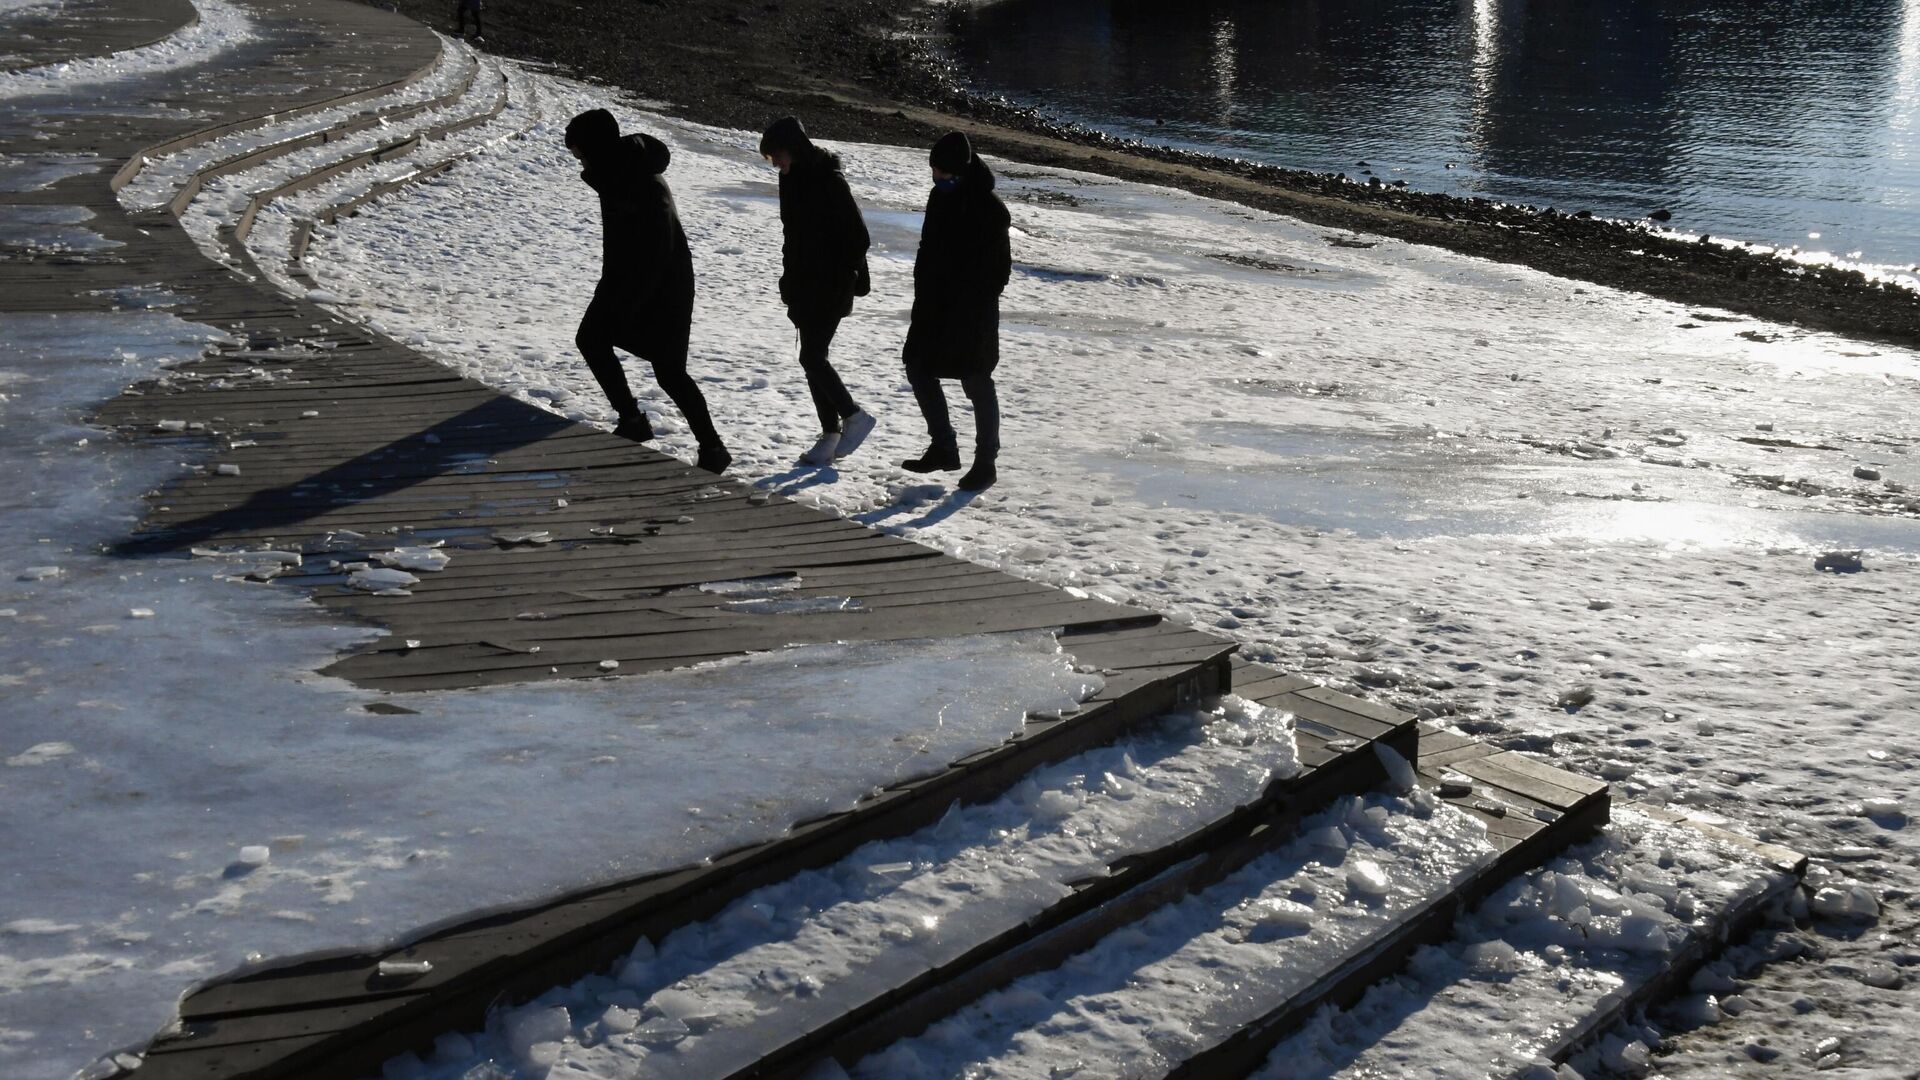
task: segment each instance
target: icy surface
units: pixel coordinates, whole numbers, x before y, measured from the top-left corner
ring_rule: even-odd
[[[82,225],[93,218],[92,212],[83,207],[73,206],[38,205],[28,206],[0,205],[0,247],[17,247],[47,253],[66,251],[95,252],[123,246],[121,242],[108,239]]]
[[[1397,1078],[1510,1076],[1522,1072],[1542,1049],[1613,994],[1630,992],[1661,972],[1670,952],[1692,933],[1716,931],[1711,916],[1783,878],[1751,853],[1713,841],[1694,829],[1661,823],[1627,808],[1616,808],[1612,829],[1503,887],[1457,923],[1452,940],[1417,951],[1404,973],[1375,985],[1355,1007],[1344,1014],[1325,1012],[1275,1049],[1256,1080],[1311,1080],[1333,1076],[1364,1080]],[[1690,1006],[1703,1018],[1718,1010],[1705,999]]]
[[[168,1021],[181,991],[250,957],[373,943],[480,906],[544,896],[559,888],[683,863],[779,832],[792,821],[845,806],[877,785],[928,771],[1017,730],[1026,712],[1070,707],[1096,685],[1044,634],[789,649],[713,666],[629,679],[406,697],[401,716],[367,711],[384,697],[305,675],[369,632],[340,626],[290,593],[244,583],[228,558],[125,559],[99,554],[97,544],[124,535],[139,517],[138,493],[178,473],[183,446],[127,447],[77,423],[79,411],[166,360],[192,358],[218,334],[150,310],[106,315],[0,316],[0,451],[13,479],[0,499],[0,691],[8,718],[0,739],[0,908],[8,928],[0,931],[0,1074],[12,1080],[62,1079],[97,1054],[143,1041]]]
[[[1807,851],[1851,884],[1903,894],[1890,908],[1906,921],[1920,885],[1920,834],[1905,816],[1864,816],[1860,799],[1909,788],[1920,744],[1905,719],[1920,700],[1920,501],[1913,402],[1920,366],[1913,352],[1656,300],[1371,236],[1353,236],[1189,195],[1082,174],[994,162],[1014,213],[1016,273],[1003,303],[1001,393],[1005,421],[999,485],[976,498],[897,469],[926,438],[897,363],[926,181],[923,151],[836,143],[875,238],[873,292],[842,325],[833,356],[855,399],[881,421],[867,445],[826,474],[792,469],[814,436],[809,399],[774,290],[779,245],[774,174],[756,156],[756,134],[699,127],[623,106],[606,92],[543,79],[555,104],[533,133],[349,222],[315,246],[308,265],[347,312],[499,388],[583,421],[612,420],[571,340],[597,271],[597,224],[559,132],[570,109],[601,105],[673,146],[673,184],[701,278],[691,359],[742,474],[795,497],[1026,577],[1163,610],[1241,640],[1248,654],[1615,782],[1619,793],[1726,819],[1735,829]],[[1900,994],[1857,977],[1881,962],[1877,933],[1816,931],[1821,965],[1778,965],[1755,976],[1761,993],[1807,997],[1807,1010],[1760,1021],[1751,1011],[1708,1029],[1698,1055],[1661,1064],[1712,1076],[1729,1044],[1746,1068],[1788,1077],[1804,1058],[1758,1062],[1736,1048],[1781,1022],[1818,1039],[1844,1033],[1848,1015],[1899,1007]],[[1890,1069],[1920,1057],[1920,1035],[1881,1025],[1847,1043],[1847,1061]],[[670,453],[694,451],[673,407],[639,371],[634,381]],[[1860,573],[1816,571],[1826,552],[1858,549]]]
[[[179,31],[158,43],[105,56],[50,64],[11,72],[0,72],[0,100],[42,94],[67,93],[84,86],[115,81],[131,76],[170,71],[206,62],[223,51],[254,40],[258,36],[253,21],[241,7],[226,0],[192,0],[200,15],[198,22]]]
[[[1049,971],[1025,977],[857,1064],[850,1072],[858,1080],[962,1076],[1051,1079],[1070,1069],[1101,1076],[1159,1076],[1188,1053],[1224,1037],[1309,987],[1316,978],[1422,903],[1451,889],[1494,856],[1478,821],[1430,797],[1347,797],[1304,823],[1308,830],[1334,826],[1349,833],[1350,849],[1337,853],[1302,837],[1291,840],[1202,892],[1167,905]],[[1384,824],[1364,811],[1386,808]]]
[[[63,154],[10,155],[0,154],[0,193],[18,193],[45,189],[65,178],[97,171],[107,163],[105,159],[85,155]]]
[[[1100,874],[1117,857],[1166,844],[1256,799],[1269,783],[1299,771],[1290,716],[1230,697],[1206,712],[1171,714],[1156,730],[1039,770],[997,801],[951,810],[938,824],[897,840],[867,844],[834,866],[755,891],[708,922],[677,930],[657,945],[645,941],[615,970],[554,991],[496,1018],[488,1032],[459,1036],[462,1053],[435,1055],[428,1072],[406,1058],[391,1064],[401,1074],[452,1080],[491,1064],[508,1076],[541,1077],[536,1055],[513,1034],[564,1009],[571,1020],[547,1034],[557,1066],[573,1077],[704,1077],[730,1074],[816,1025],[1024,921],[1066,895],[1070,882]]]

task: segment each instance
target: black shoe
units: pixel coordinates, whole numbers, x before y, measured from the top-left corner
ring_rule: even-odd
[[[732,455],[723,445],[715,444],[700,447],[696,463],[696,468],[716,474],[722,474],[732,461]]]
[[[951,471],[960,468],[960,459],[957,447],[942,447],[935,445],[928,448],[920,457],[903,461],[900,466],[913,473],[923,474],[939,471]]]
[[[616,436],[638,442],[646,442],[652,440],[655,436],[648,417],[642,413],[637,415],[621,418],[612,433]]]
[[[962,491],[971,492],[982,491],[994,485],[998,479],[994,459],[983,458],[976,460],[972,466],[958,481],[957,488]]]

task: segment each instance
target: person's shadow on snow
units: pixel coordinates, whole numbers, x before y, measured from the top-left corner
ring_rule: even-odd
[[[896,532],[927,527],[945,520],[976,500],[980,493],[955,490],[935,502],[918,517],[904,521],[890,520],[912,512],[925,504],[921,499],[908,497],[864,513],[852,516],[851,520],[890,532]]]
[[[814,466],[800,465],[778,474],[756,481],[754,486],[784,496],[789,496],[811,487],[835,483],[841,478],[837,468],[830,465]]]

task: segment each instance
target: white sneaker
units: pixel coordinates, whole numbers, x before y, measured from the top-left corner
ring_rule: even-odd
[[[799,460],[801,464],[818,466],[831,464],[836,456],[836,452],[842,441],[842,433],[832,432],[825,432],[809,450],[801,455]]]
[[[843,420],[836,453],[836,457],[845,457],[855,452],[874,429],[877,423],[874,417],[866,411],[862,410]]]

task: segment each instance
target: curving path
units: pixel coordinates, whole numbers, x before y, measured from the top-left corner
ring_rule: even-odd
[[[192,0],[154,0],[134,7],[111,0],[66,0],[60,3],[0,4],[0,72],[14,72],[41,65],[120,53],[157,43],[193,25],[200,18]]]

